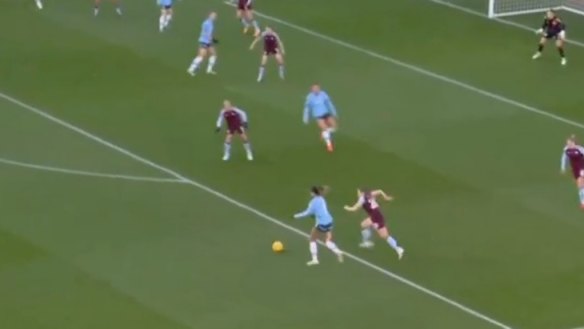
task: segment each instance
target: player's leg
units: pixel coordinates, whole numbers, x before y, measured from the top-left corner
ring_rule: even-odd
[[[372,226],[372,222],[370,218],[368,217],[361,222],[361,229],[362,241],[360,245],[359,246],[363,248],[370,248],[374,246],[374,244],[371,240],[372,232],[371,233]]]
[[[94,3],[94,14],[96,17],[99,13],[100,6],[101,4],[101,0],[95,0]]]
[[[318,246],[317,242],[319,233],[317,229],[313,227],[310,234],[309,250],[311,255],[311,259],[307,264],[308,266],[317,265],[319,264],[318,255]]]
[[[231,150],[232,136],[233,136],[231,132],[228,131],[228,132],[226,135],[224,143],[224,150],[223,161],[228,161],[230,158]]]
[[[254,29],[254,35],[255,37],[259,36],[261,32],[258,22],[254,19],[253,10],[249,9],[247,9],[244,14],[246,18],[248,23],[252,25]]]
[[[210,54],[208,62],[208,64],[206,72],[208,74],[216,74],[216,73],[213,69],[216,63],[217,57],[215,48],[211,45],[209,48],[209,52]]]
[[[332,251],[338,258],[338,262],[343,262],[343,255],[342,251],[341,251],[333,240],[332,231],[328,230],[325,234],[325,243],[326,247]]]
[[[257,81],[260,82],[263,80],[265,73],[265,67],[267,63],[268,57],[268,55],[264,52],[261,57],[260,66]]]
[[[166,16],[166,9],[162,7],[161,8],[161,13],[159,19],[159,31],[162,32],[163,32],[166,26],[165,22]]]
[[[116,8],[116,12],[118,15],[122,15],[121,0],[112,0],[112,2],[115,6]]]
[[[251,144],[247,135],[245,131],[241,131],[239,135],[242,140],[244,148],[246,152],[247,159],[250,161],[254,160],[253,159],[253,155],[252,151]]]
[[[41,0],[35,0],[36,5],[39,10],[43,9],[43,4]]]
[[[207,50],[204,45],[201,45],[198,50],[198,54],[193,60],[187,71],[190,75],[194,76],[196,72],[199,68],[204,59],[207,55]]]
[[[285,74],[284,59],[282,54],[278,50],[278,52],[275,56],[275,58],[278,64],[279,68],[279,75],[281,79],[283,79],[285,78]]]
[[[389,244],[391,248],[395,250],[401,260],[402,256],[403,258],[404,249],[398,245],[398,244],[397,240],[392,237],[389,233],[387,228],[384,224],[382,227],[378,227],[377,231],[379,236],[383,239]]]
[[[245,14],[245,11],[241,9],[237,9],[236,17],[237,15],[237,17],[241,22],[243,26],[243,33],[246,34],[249,30],[251,24],[249,23]]]
[[[541,57],[543,50],[547,42],[547,38],[545,36],[541,38],[538,45],[538,49],[536,53],[534,54],[532,58],[535,59],[539,59],[537,58]]]
[[[566,56],[565,58],[564,41],[564,32],[562,32],[562,35],[558,36],[557,40],[556,41],[556,46],[558,50],[559,54],[561,58],[561,63],[562,65],[566,65],[567,63]]]
[[[581,174],[581,176],[577,178],[576,182],[579,193],[579,197],[580,203],[582,208],[584,208],[584,178]],[[583,172],[582,174],[584,174]]]
[[[327,148],[327,150],[332,151],[333,149],[332,139],[331,132],[328,125],[327,120],[326,118],[319,118],[318,120],[317,118],[317,123],[321,131],[321,136],[324,141],[325,141]]]

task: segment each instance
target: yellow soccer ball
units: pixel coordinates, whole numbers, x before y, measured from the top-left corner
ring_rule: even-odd
[[[272,250],[277,253],[282,252],[284,250],[284,246],[282,242],[278,241],[274,241],[272,245]]]

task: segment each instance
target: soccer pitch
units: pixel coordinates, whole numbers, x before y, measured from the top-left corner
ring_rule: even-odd
[[[61,0],[47,1],[43,11],[36,11],[33,1],[7,0],[0,4],[2,50],[0,54],[0,197],[0,327],[8,329],[268,329],[301,329],[384,327],[407,329],[572,329],[584,326],[584,266],[581,249],[584,221],[572,179],[558,173],[564,138],[584,129],[582,81],[584,51],[581,16],[566,15],[569,37],[577,42],[567,46],[568,66],[563,68],[551,43],[539,61],[530,60],[538,38],[517,26],[539,26],[541,14],[513,18],[510,26],[459,10],[484,12],[484,1],[453,0],[453,8],[429,0],[361,1],[308,1],[257,1],[260,25],[274,27],[287,46],[287,80],[280,82],[274,65],[270,65],[265,83],[255,83],[260,52],[248,50],[252,37],[242,35],[232,7],[220,1],[177,1],[172,29],[159,34],[155,1],[125,0],[125,16],[117,17],[112,6],[104,0],[100,16],[93,17],[90,2]],[[353,204],[358,186],[382,187],[397,198],[386,207],[390,229],[407,251],[401,262],[382,240],[371,250],[359,250],[359,222],[364,215],[343,212],[343,204]],[[344,264],[338,264],[332,254],[321,247],[321,266],[309,269],[306,234],[314,222],[291,219],[291,215],[307,206],[309,185],[330,184],[329,206],[336,220],[335,233],[339,246],[349,254]],[[334,154],[326,154],[315,127],[301,124],[304,97],[313,82],[320,82],[332,97],[341,115]],[[231,162],[221,162],[223,136],[212,133],[222,100],[229,99],[248,112],[256,160],[247,163],[241,145],[235,143]],[[185,71],[196,51],[200,23],[210,10],[218,11],[217,36],[220,40],[217,76],[188,76]],[[284,241],[287,251],[276,255],[269,248],[274,239]]]

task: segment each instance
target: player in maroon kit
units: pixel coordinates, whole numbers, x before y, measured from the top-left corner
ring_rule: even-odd
[[[542,27],[536,30],[536,34],[541,35],[539,43],[537,52],[533,55],[532,59],[538,59],[542,54],[544,47],[548,40],[552,39],[555,40],[556,46],[558,50],[559,54],[561,58],[561,64],[566,66],[567,62],[565,55],[564,45],[566,38],[565,25],[559,18],[554,10],[547,10]]]
[[[263,80],[265,72],[265,65],[267,64],[268,58],[273,56],[276,60],[279,66],[279,75],[281,79],[284,79],[284,53],[285,55],[284,45],[278,34],[273,31],[270,27],[266,27],[265,31],[259,36],[254,40],[250,46],[250,50],[253,50],[256,44],[261,40],[263,40],[264,48],[261,59],[261,63],[260,67],[257,81],[260,82]]]
[[[253,11],[252,0],[237,0],[237,10],[236,14],[238,19],[240,19],[244,27],[243,31],[244,35],[248,33],[250,26],[253,26],[254,30],[254,35],[255,37],[259,36],[261,31],[257,22],[254,18]]]
[[[224,121],[226,122],[227,130],[224,145],[224,153],[223,160],[226,161],[230,159],[231,149],[231,143],[234,135],[238,135],[242,140],[249,162],[253,160],[253,155],[248,137],[246,133],[248,122],[247,114],[242,110],[232,105],[230,101],[225,100],[223,104],[223,108],[221,111],[216,124],[216,132],[220,131]]]
[[[390,235],[385,223],[384,217],[377,202],[377,198],[381,197],[388,202],[394,199],[381,190],[365,190],[357,189],[358,199],[354,206],[344,206],[345,210],[352,212],[354,212],[361,208],[369,215],[361,223],[363,242],[359,245],[364,248],[369,248],[373,247],[373,242],[370,240],[371,236],[371,228],[375,229],[380,237],[385,240],[398,255],[399,260],[403,257],[404,249],[398,245],[396,240]]]
[[[569,162],[571,168],[572,174],[576,182],[579,192],[579,197],[581,206],[584,210],[584,147],[577,144],[576,137],[573,135],[568,138],[566,142],[566,146],[564,147],[561,159],[561,169],[562,173],[565,173],[568,162]]]

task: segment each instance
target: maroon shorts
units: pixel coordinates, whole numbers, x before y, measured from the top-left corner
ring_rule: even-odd
[[[384,216],[379,212],[375,212],[370,215],[370,218],[372,222],[375,229],[381,229],[385,227],[386,227]]]
[[[264,54],[267,56],[274,56],[280,53],[279,48],[267,48],[264,50]]]
[[[572,168],[572,172],[575,179],[577,179],[581,177],[584,177],[584,169],[578,167],[576,168]]]
[[[228,127],[227,129],[227,133],[232,135],[235,134],[240,135],[244,133],[244,128],[242,127]]]

